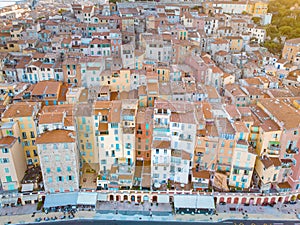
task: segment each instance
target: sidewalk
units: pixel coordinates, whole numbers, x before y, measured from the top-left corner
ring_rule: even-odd
[[[247,220],[267,220],[265,219],[274,220],[298,220],[297,216],[299,205],[296,205],[289,205],[279,208],[280,206],[276,206],[272,207],[268,206],[264,207],[258,206],[256,208],[251,206],[244,206],[240,205],[239,208],[244,210],[242,211],[227,211],[230,205],[224,206],[218,206],[216,214],[214,215],[197,214],[193,215],[188,214],[182,215],[156,216],[158,215],[141,215],[137,214],[133,215],[126,215],[111,213],[102,214],[95,211],[80,211],[76,212],[74,219],[84,219],[107,220],[119,220],[152,221],[175,221],[198,222],[218,222],[223,220],[232,219],[242,219],[242,221],[247,213],[248,217]],[[59,218],[64,214],[61,212],[50,212],[47,214],[41,212],[37,212],[33,218],[32,213],[28,214],[18,215],[13,214],[5,216],[0,216],[0,224],[4,224],[10,221],[13,224],[22,224],[34,222],[36,218],[55,217]],[[223,212],[225,207],[226,212]],[[22,212],[28,210],[21,210]]]
[[[35,219],[40,217],[43,219],[46,217],[50,217],[48,218],[55,217],[55,216],[58,218],[64,214],[61,212],[50,212],[47,214],[39,212],[40,213],[36,213],[34,217],[32,217],[32,214],[19,215],[15,215],[1,216],[0,219],[0,224],[4,224],[10,221],[12,225],[13,224],[22,224],[35,222]],[[75,219],[85,219],[94,218],[96,213],[94,212],[96,211],[79,211],[77,212],[76,212],[74,220]],[[59,222],[62,219],[58,219]]]

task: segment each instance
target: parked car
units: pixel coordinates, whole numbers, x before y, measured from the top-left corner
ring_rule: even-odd
[[[41,222],[42,220],[42,218],[40,217],[38,218],[37,219],[36,217],[35,222]]]
[[[298,202],[296,200],[292,200],[288,203],[292,204],[296,204]]]
[[[222,205],[226,205],[226,202],[221,202],[218,204]]]

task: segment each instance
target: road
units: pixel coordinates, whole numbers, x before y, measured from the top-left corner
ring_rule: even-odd
[[[44,224],[51,225],[84,225],[88,224],[89,225],[152,225],[156,224],[175,225],[194,225],[205,224],[226,225],[300,225],[300,220],[289,221],[285,221],[263,220],[228,220],[220,222],[211,222],[211,223],[203,221],[204,222],[195,222],[167,221],[123,221],[101,220],[89,220],[79,221],[74,220],[70,221],[52,222],[48,222]],[[36,225],[37,223],[33,224],[28,224],[31,225]],[[45,223],[40,223],[43,224]]]

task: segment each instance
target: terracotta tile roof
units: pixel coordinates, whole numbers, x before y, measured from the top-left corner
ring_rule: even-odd
[[[196,168],[194,168],[193,167],[192,172],[193,177],[197,178],[210,179],[210,172],[206,170],[204,170],[196,171]]]
[[[61,123],[63,122],[64,114],[61,112],[53,112],[51,113],[44,113],[40,115],[39,120],[39,124],[48,124],[57,123]]]
[[[92,44],[109,44],[110,42],[110,41],[106,39],[101,39],[95,38],[89,43]]]
[[[75,133],[75,132],[67,130],[51,130],[53,131],[49,131],[42,134],[37,137],[36,142],[37,144],[41,144],[58,143],[66,143],[75,142],[75,137],[74,139]]]
[[[286,40],[286,42],[284,43],[289,44],[300,44],[300,38],[294,38],[296,39],[292,39]]]
[[[12,136],[7,136],[0,139],[0,146],[9,146],[13,144],[13,143],[18,139]]]
[[[38,103],[30,102],[18,102],[14,104],[9,106],[10,107],[6,109],[2,116],[2,118],[6,118],[23,117],[31,117],[33,114],[35,106],[37,107],[38,105]]]
[[[162,141],[154,140],[152,143],[152,147],[156,149],[156,148],[163,149],[167,149],[171,147],[171,142],[169,141]]]
[[[58,105],[44,106],[42,110],[44,112],[42,113],[53,112],[66,112],[66,115],[69,116],[73,115],[73,110],[74,106],[71,104],[64,104],[62,105]]]
[[[52,81],[42,81],[38,83],[34,86],[34,87],[31,94],[34,96],[35,95],[47,95],[58,94],[62,84],[60,83],[62,82]]]
[[[66,116],[64,119],[64,126],[66,127],[70,126],[74,126],[75,124],[73,117],[74,116]]]
[[[288,182],[284,182],[282,183],[278,183],[277,186],[281,189],[288,189],[292,188],[290,184]]]

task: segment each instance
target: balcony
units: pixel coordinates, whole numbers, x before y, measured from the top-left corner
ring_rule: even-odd
[[[289,163],[282,163],[282,168],[291,168],[291,164]]]
[[[160,115],[167,115],[165,116],[169,115],[167,110],[159,109],[155,112],[155,114]]]
[[[275,151],[280,151],[281,148],[280,145],[270,145],[269,148],[270,150]]]
[[[293,148],[290,148],[286,149],[286,152],[289,154],[297,154],[299,152],[299,148],[297,147]]]
[[[202,152],[198,152],[197,151],[196,156],[203,157],[204,155],[204,153]]]
[[[169,124],[164,124],[155,122],[154,125],[155,128],[167,128],[165,129],[169,128]]]
[[[179,139],[181,141],[193,142],[192,141],[192,139],[187,137],[181,136],[180,134]]]

